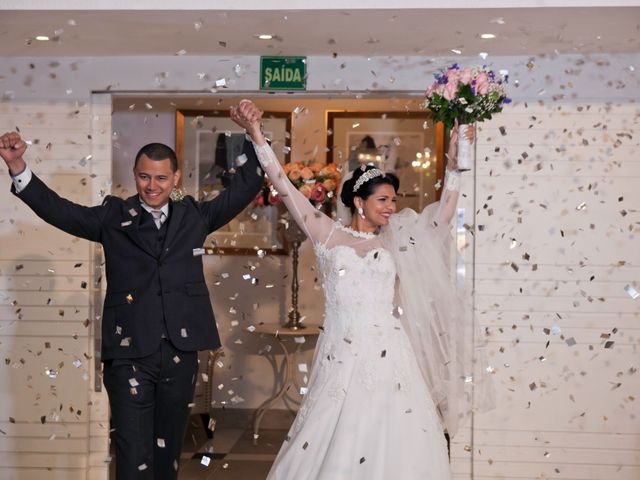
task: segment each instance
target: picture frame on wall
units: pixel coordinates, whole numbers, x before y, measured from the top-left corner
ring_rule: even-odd
[[[442,124],[434,124],[429,112],[328,111],[327,116],[327,162],[335,162],[341,165],[344,175],[364,164],[372,164],[384,171],[397,175],[400,180],[400,189],[398,193],[398,210],[408,207],[420,212],[429,203],[439,200],[440,192],[437,184],[444,179],[444,129]]]
[[[179,167],[182,171],[181,188],[199,201],[206,201],[215,198],[230,182],[236,168],[240,166],[245,135],[244,131],[231,120],[228,111],[176,110],[176,151]],[[225,254],[245,254],[254,255],[260,250],[272,254],[287,254],[287,246],[278,228],[278,212],[276,206],[259,206],[252,202],[245,210],[225,226],[209,235],[205,247],[208,253]],[[266,137],[270,139],[272,147],[281,163],[289,162],[290,149],[291,112],[263,112],[263,128]]]

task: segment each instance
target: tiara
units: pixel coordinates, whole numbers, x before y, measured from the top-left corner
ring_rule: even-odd
[[[385,176],[385,174],[381,169],[374,168],[367,171],[359,177],[355,184],[353,188],[353,193],[355,193],[362,185],[370,180],[379,176]]]

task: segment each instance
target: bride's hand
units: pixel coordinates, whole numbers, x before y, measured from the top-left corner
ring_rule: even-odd
[[[458,122],[456,119],[451,132],[448,151],[446,155],[448,160],[447,165],[447,170],[457,170],[458,166],[458,160],[457,156],[458,152],[459,126]],[[465,138],[470,142],[474,142],[476,130],[475,124],[468,124],[465,134]]]
[[[237,106],[231,107],[230,112],[231,119],[238,125],[246,130],[255,142],[261,144],[263,139],[261,129],[262,111],[250,100],[245,99],[240,101]]]
[[[446,168],[450,171],[454,171],[458,169],[457,156],[458,132],[458,122],[456,119],[450,134],[449,145],[448,151],[446,155],[447,159],[447,163]]]

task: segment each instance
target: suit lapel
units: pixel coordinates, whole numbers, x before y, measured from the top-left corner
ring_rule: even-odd
[[[160,257],[164,256],[171,244],[174,240],[177,233],[181,225],[184,215],[186,211],[186,205],[182,202],[171,202],[171,209],[169,219],[167,234],[164,244],[164,248]]]
[[[123,204],[122,220],[119,228],[126,233],[137,246],[152,256],[156,257],[150,246],[144,240],[140,235],[138,231],[141,215],[142,206],[137,195],[130,197]]]

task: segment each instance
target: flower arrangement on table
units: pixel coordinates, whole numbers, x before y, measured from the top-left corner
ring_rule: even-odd
[[[298,161],[284,164],[283,168],[286,175],[296,188],[318,208],[328,204],[334,204],[336,200],[337,189],[340,184],[341,175],[334,163],[325,164],[318,162],[314,162],[308,165]],[[254,200],[254,205],[259,206],[277,205],[282,200],[268,178],[265,178],[264,187]]]
[[[461,124],[470,124],[483,121],[491,118],[493,114],[501,112],[504,104],[512,102],[506,95],[505,86],[508,80],[508,75],[497,77],[494,72],[484,67],[467,67],[462,70],[458,64],[453,64],[452,66],[435,74],[436,81],[427,89],[425,106],[433,112],[435,122],[442,121],[448,131],[452,128],[456,119]]]

